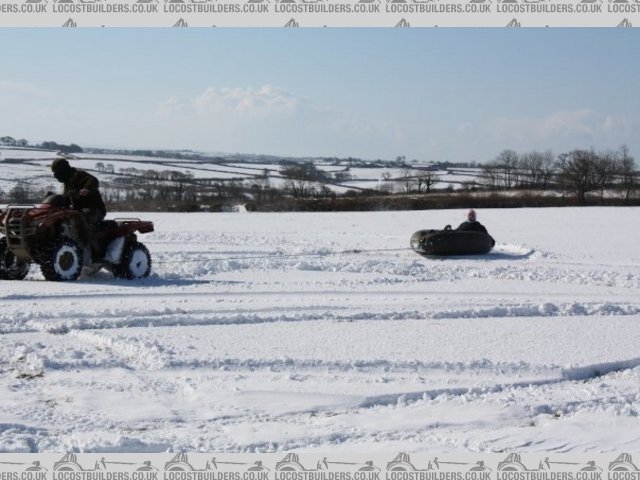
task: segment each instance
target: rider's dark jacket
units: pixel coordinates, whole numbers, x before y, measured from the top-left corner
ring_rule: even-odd
[[[488,234],[487,230],[480,222],[476,221],[466,221],[464,222],[458,226],[456,230],[463,231],[477,231],[481,232],[486,233]]]
[[[106,214],[106,208],[99,190],[99,181],[92,175],[84,171],[72,168],[68,178],[64,183],[64,189],[63,194],[70,198],[75,208],[79,210],[85,211],[89,210],[94,218],[91,219],[96,223],[104,218]],[[89,193],[84,196],[80,196],[79,191],[85,188]]]

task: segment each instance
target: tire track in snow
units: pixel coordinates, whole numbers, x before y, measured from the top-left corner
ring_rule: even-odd
[[[342,321],[348,322],[363,321],[444,320],[466,319],[513,318],[590,316],[632,316],[640,314],[640,305],[603,302],[568,302],[560,303],[547,302],[543,303],[519,303],[485,307],[479,306],[464,308],[436,309],[431,304],[423,309],[380,309],[369,310],[356,307],[329,305],[321,305],[259,308],[240,308],[236,306],[225,309],[202,309],[172,308],[140,310],[111,309],[88,313],[61,313],[52,317],[50,312],[33,312],[23,315],[0,314],[0,334],[43,332],[62,334],[75,330],[98,330],[103,329],[191,326],[242,325],[285,322]],[[424,297],[424,293],[411,295]]]
[[[499,382],[489,386],[465,388],[445,388],[411,392],[407,392],[368,397],[363,403],[363,407],[398,404],[404,402],[415,402],[419,400],[434,399],[443,395],[451,397],[470,395],[475,396],[512,390],[536,388],[559,385],[568,382],[586,382],[612,374],[629,370],[633,370],[640,367],[640,357],[629,360],[567,368],[563,368],[550,366],[545,368],[553,375],[555,367],[558,377],[535,380],[530,379],[521,381],[503,383]],[[638,394],[633,392],[632,397],[637,398]],[[532,372],[539,368],[530,368]],[[523,373],[522,366],[519,373]],[[619,402],[623,400],[618,398]]]
[[[251,428],[253,438],[260,438],[259,432],[263,428],[266,433],[288,425],[306,424],[304,439],[297,439],[295,433],[289,438],[281,438],[278,443],[268,443],[271,450],[285,450],[311,444],[316,447],[383,442],[387,444],[411,439],[424,447],[422,440],[440,440],[449,447],[456,444],[466,447],[472,445],[475,450],[490,450],[494,442],[540,423],[553,424],[580,414],[601,413],[604,404],[609,415],[635,418],[640,400],[634,383],[615,385],[608,381],[603,391],[599,387],[602,382],[597,380],[580,383],[578,398],[566,394],[566,386],[561,383],[542,383],[538,385],[507,385],[483,390],[470,390],[456,394],[444,392],[436,396],[415,394],[390,397],[388,403],[378,399],[372,403],[334,409],[324,409],[263,416],[248,426],[251,419],[232,417],[224,419],[222,423],[226,430]],[[247,444],[234,444],[232,449],[251,450],[264,448],[267,443],[257,441]],[[432,411],[440,411],[452,409],[462,416],[459,420],[447,420]],[[402,423],[408,416],[421,419],[417,427],[407,431]],[[400,421],[396,430],[389,430],[387,421],[396,415]],[[496,417],[485,418],[485,413],[499,416],[501,411],[517,408],[518,412]],[[490,433],[486,440],[471,440],[476,433]],[[355,414],[361,419],[355,424],[349,421]],[[491,432],[485,432],[487,421],[492,422]],[[322,418],[332,418],[331,422],[324,422]],[[363,416],[369,417],[369,422],[362,420]],[[515,438],[523,437],[516,433]]]
[[[496,251],[484,256],[424,259],[411,252],[379,259],[361,258],[366,251],[357,254],[317,256],[327,249],[308,251],[308,259],[279,258],[276,254],[256,259],[238,257],[230,261],[223,258],[210,259],[204,258],[191,268],[191,273],[199,276],[251,269],[272,270],[299,270],[388,275],[402,277],[409,277],[408,281],[452,281],[468,278],[483,278],[592,285],[615,286],[626,288],[640,288],[640,278],[633,267],[616,265],[597,264],[601,269],[575,269],[579,265],[554,261],[548,263],[546,254],[527,247],[515,245],[498,245]],[[181,259],[186,265],[195,261],[188,255]],[[180,267],[180,276],[189,275],[189,269]],[[344,259],[345,255],[357,258]]]

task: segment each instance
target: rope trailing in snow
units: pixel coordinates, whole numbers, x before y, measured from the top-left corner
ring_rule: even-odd
[[[393,249],[371,249],[367,250],[363,249],[352,249],[335,252],[305,253],[297,254],[283,254],[275,253],[264,255],[232,257],[199,257],[198,259],[188,260],[181,260],[159,261],[154,260],[154,264],[190,263],[205,261],[222,261],[245,260],[261,259],[280,258],[311,257],[318,257],[340,255],[345,255],[366,253],[387,252],[395,252],[411,250],[410,248],[397,248]]]

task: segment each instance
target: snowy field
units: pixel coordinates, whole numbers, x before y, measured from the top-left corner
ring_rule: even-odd
[[[505,451],[604,452],[640,450],[640,208],[566,208],[483,210],[478,216],[497,240],[496,248],[488,255],[437,260],[422,258],[408,249],[409,237],[415,230],[462,222],[463,211],[262,214],[258,213],[142,214],[156,223],[156,232],[142,237],[155,261],[152,276],[142,281],[115,280],[106,272],[71,283],[47,283],[35,267],[23,282],[0,282],[0,451],[175,451],[258,452],[290,450],[333,452],[501,452]]]

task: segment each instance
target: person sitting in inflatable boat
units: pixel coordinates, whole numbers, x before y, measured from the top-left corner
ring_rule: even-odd
[[[476,213],[474,209],[470,209],[467,214],[467,220],[459,225],[456,230],[461,231],[478,231],[483,233],[488,234],[487,230],[481,223],[477,221],[476,217]]]

